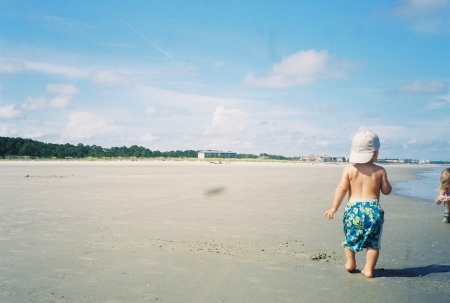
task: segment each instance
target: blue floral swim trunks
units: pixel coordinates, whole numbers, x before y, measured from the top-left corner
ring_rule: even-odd
[[[345,240],[342,242],[342,246],[355,252],[359,252],[368,247],[376,249],[380,249],[381,236],[384,219],[384,213],[377,199],[367,199],[369,200],[358,201],[356,202],[352,201],[348,202],[345,208],[343,221],[344,227]]]

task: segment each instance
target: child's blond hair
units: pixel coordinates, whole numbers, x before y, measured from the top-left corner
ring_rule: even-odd
[[[440,177],[440,185],[439,189],[442,190],[450,188],[450,168],[449,168],[442,170]]]

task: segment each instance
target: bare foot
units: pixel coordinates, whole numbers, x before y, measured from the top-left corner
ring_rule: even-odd
[[[378,259],[379,253],[379,249],[369,248],[368,246],[366,254],[366,263],[362,271],[361,272],[365,277],[369,278],[373,278],[374,276],[374,269],[376,265],[376,263]]]
[[[363,270],[362,269],[361,274],[362,274],[366,277],[369,278],[373,278],[374,276],[374,275],[373,271]]]
[[[344,249],[344,250],[346,258],[345,269],[346,267],[347,271],[352,272],[355,270],[356,266],[355,252],[352,251],[347,248]]]
[[[356,267],[356,266],[355,262],[349,261],[348,260],[345,264],[345,267],[347,271],[351,273],[354,272],[354,271]]]

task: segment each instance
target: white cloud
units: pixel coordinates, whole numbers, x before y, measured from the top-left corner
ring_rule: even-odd
[[[392,10],[392,15],[397,18],[400,18],[410,23],[413,30],[419,33],[431,34],[444,33],[449,34],[450,22],[449,16],[450,12],[450,0],[404,0],[400,1],[400,5]]]
[[[0,136],[8,137],[12,137],[17,135],[19,133],[16,129],[8,127],[9,126],[5,126],[1,128],[0,132]]]
[[[325,147],[330,145],[331,143],[330,141],[324,140],[318,140],[314,143],[317,145],[321,147]]]
[[[36,98],[29,96],[26,98],[25,102],[21,104],[21,109],[26,110],[36,110],[45,108],[60,109],[68,107],[74,96],[79,93],[79,89],[75,86],[71,84],[48,84],[46,87],[47,92],[53,96],[47,101],[47,97],[43,96]]]
[[[448,103],[450,103],[450,94],[445,94],[447,95],[443,95],[438,98],[440,99],[447,102]]]
[[[15,106],[16,105],[6,105],[4,106],[0,106],[0,119],[12,119],[17,118],[22,116],[22,112],[21,111],[16,109]]]
[[[154,107],[150,106],[149,106],[144,110],[144,114],[147,115],[154,116],[158,114],[158,112]]]
[[[41,109],[46,107],[46,98],[43,96],[36,98],[36,99],[30,96],[28,96],[25,101],[25,102],[21,104],[21,109],[26,110],[36,110]]]
[[[157,109],[152,106],[147,106],[144,111],[144,114],[148,116],[158,117],[163,116],[171,116],[176,114],[176,112],[172,110],[164,109]]]
[[[265,152],[271,154],[278,154],[286,156],[295,156],[309,154],[325,154],[338,155],[331,149],[342,149],[343,144],[340,139],[340,135],[338,130],[324,125],[320,127],[305,123],[304,121],[295,121],[294,123],[284,122],[274,125],[270,129],[264,128],[259,133],[254,133],[253,140],[253,144],[259,148],[259,152]]]
[[[445,118],[435,119],[424,121],[412,121],[411,125],[407,127],[392,125],[380,125],[369,127],[363,127],[360,129],[369,129],[377,133],[381,141],[381,157],[400,157],[417,159],[432,158],[439,160],[439,158],[444,159],[448,158],[448,140],[445,140],[450,126],[449,119]],[[402,157],[399,152],[404,155]]]
[[[438,119],[440,120],[432,121],[434,120],[415,122],[412,126],[407,127],[396,125],[385,125],[361,126],[358,131],[366,130],[370,130],[374,132],[379,136],[382,148],[385,144],[394,145],[405,145],[415,143],[419,143],[431,142],[439,139],[445,137],[450,123],[444,119]],[[351,139],[357,132],[351,134]]]
[[[157,109],[155,107],[151,106],[147,106],[144,110],[144,115],[148,116],[157,117],[167,116],[180,115],[188,115],[190,114],[188,110],[178,109],[163,108]]]
[[[374,132],[379,136],[380,140],[380,142],[382,142],[386,140],[406,140],[407,135],[410,131],[406,128],[401,126],[391,125],[378,125],[369,127],[364,125],[360,127],[358,131],[369,130],[370,130]],[[355,132],[351,134],[351,139],[357,133]]]
[[[74,95],[78,93],[79,93],[79,89],[75,86],[71,84],[47,84],[46,88],[47,90],[47,92],[57,95]]]
[[[118,130],[120,127],[112,125],[106,121],[90,113],[86,112],[76,112],[69,115],[69,121],[65,131],[63,137],[71,139],[88,139],[94,137],[94,136],[109,135]]]
[[[0,61],[0,74],[3,73],[17,73],[23,70],[23,64],[22,62],[14,61]]]
[[[245,131],[245,121],[248,115],[238,109],[231,109],[227,110],[224,106],[219,106],[221,107],[217,107],[213,115],[211,126],[207,128],[203,131],[203,135],[207,136],[222,135],[234,135],[239,134]]]
[[[74,96],[79,93],[79,89],[75,86],[71,84],[48,84],[46,87],[47,92],[53,96],[47,101],[47,97],[43,96],[36,98],[29,96],[26,98],[25,102],[21,104],[21,109],[26,110],[36,110],[45,108],[60,109],[68,107]]]
[[[326,50],[318,51],[312,49],[305,51],[300,51],[293,55],[287,57],[273,65],[272,69],[267,76],[261,77],[257,77],[252,73],[248,74],[244,79],[245,83],[251,86],[256,86],[280,88],[284,88],[301,85],[306,85],[315,83],[320,80],[325,79],[347,79],[349,71],[357,68],[359,64],[343,60],[339,61],[335,60]]]
[[[204,105],[220,106],[221,105],[232,105],[237,103],[248,102],[244,99],[213,97],[214,96],[200,95],[183,93],[147,86],[139,86],[137,89],[137,93],[139,98],[150,102],[154,104],[170,104],[178,108],[184,108],[182,107],[192,108],[193,106]]]
[[[151,134],[146,134],[144,135],[143,135],[138,138],[138,142],[141,144],[144,144],[152,142],[160,138]]]
[[[22,60],[4,60],[0,62],[0,74],[5,73],[17,73],[25,71],[32,71],[47,74],[61,76],[68,78],[88,78],[90,72],[86,69],[57,64],[42,62]]]
[[[48,84],[46,88],[48,93],[57,95],[51,99],[48,103],[49,107],[55,109],[60,109],[65,108],[69,106],[71,101],[75,95],[79,93],[79,89],[75,86],[71,84]]]
[[[446,95],[439,96],[437,99],[430,103],[430,104],[428,107],[428,109],[432,110],[440,108],[449,104],[450,104],[450,94],[446,94]]]
[[[416,81],[411,83],[403,84],[398,86],[396,91],[400,93],[442,93],[446,91],[447,91],[447,87],[445,83],[444,83],[440,81],[434,80],[427,83]]]
[[[58,96],[60,97],[55,97],[49,100],[48,104],[50,108],[55,109],[63,109],[68,107],[72,98],[71,96]]]
[[[104,84],[108,85],[117,84],[127,84],[129,80],[125,77],[120,75],[116,72],[112,70],[96,70],[96,71],[91,72],[90,77],[93,82],[97,84]]]
[[[71,78],[87,78],[90,73],[86,70],[62,65],[58,65],[41,62],[25,61],[24,64],[24,68],[30,70],[47,74],[51,74]]]

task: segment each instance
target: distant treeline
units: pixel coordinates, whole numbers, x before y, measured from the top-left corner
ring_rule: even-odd
[[[450,161],[431,161],[428,163],[433,164],[450,164]]]
[[[156,150],[153,151],[147,148],[140,146],[134,145],[130,147],[125,146],[121,147],[102,148],[101,146],[93,145],[92,146],[80,144],[74,145],[68,143],[62,144],[45,143],[29,139],[18,138],[0,137],[0,158],[21,156],[35,158],[85,158],[89,157],[100,158],[130,157],[143,158],[160,157],[183,158],[197,158],[198,152],[193,150],[179,151],[181,150],[163,152]]]
[[[134,145],[130,147],[123,146],[119,147],[104,148],[96,145],[91,146],[82,144],[74,145],[68,143],[64,144],[60,144],[46,143],[29,139],[5,137],[0,137],[0,158],[26,157],[35,158],[56,158],[60,159],[71,158],[86,158],[90,157],[97,158],[120,158],[118,157],[128,158],[132,157],[139,158],[153,158],[157,157],[172,158],[198,158],[198,151],[192,150],[181,151],[181,150],[163,152],[158,150],[153,151],[145,147]],[[287,160],[295,159],[282,156],[274,155],[270,155],[263,153],[258,156],[253,154],[237,154],[237,158],[248,159],[264,158],[268,159]]]
[[[299,160],[299,157],[287,157],[279,155],[272,155],[265,153],[261,153],[259,156],[259,158],[267,159],[284,160]]]

